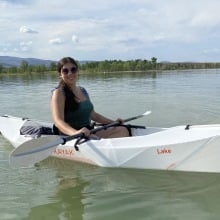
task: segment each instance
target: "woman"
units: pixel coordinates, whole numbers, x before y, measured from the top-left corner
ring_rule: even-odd
[[[93,105],[90,100],[89,96],[86,90],[82,87],[76,85],[77,80],[79,72],[78,65],[74,59],[70,57],[65,57],[58,62],[57,67],[58,73],[60,78],[60,82],[58,87],[53,91],[51,101],[51,106],[52,116],[56,130],[58,130],[59,134],[63,134],[71,136],[80,133],[84,133],[85,137],[90,137],[90,125],[92,119],[95,122],[104,124],[108,124],[114,121],[100,114],[95,111]],[[101,138],[109,138],[124,137],[129,136],[128,130],[122,126],[114,127],[99,131],[95,135]],[[122,121],[121,118],[117,120]]]

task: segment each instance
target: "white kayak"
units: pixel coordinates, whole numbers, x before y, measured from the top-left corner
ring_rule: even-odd
[[[210,125],[186,125],[167,128],[155,128],[151,127],[145,128],[131,128],[132,132],[132,136],[130,137],[109,139],[91,140],[81,143],[75,146],[77,139],[70,140],[53,148],[49,155],[55,157],[91,164],[104,167],[116,167],[129,168],[148,169],[171,170],[202,172],[220,172],[220,124],[214,124]],[[33,151],[31,158],[29,154],[22,156],[22,161],[27,164],[32,161],[34,155],[37,162],[41,157],[47,150],[45,147],[44,141],[54,141],[55,135],[43,134],[39,139],[39,135],[27,134],[21,134],[22,128],[31,123],[40,125],[44,128],[51,128],[53,123],[40,122],[35,120],[15,117],[11,116],[0,116],[0,133],[16,148],[23,144],[28,143],[27,141],[32,140],[30,143],[36,143],[33,141],[42,139],[45,150],[41,151],[40,155]],[[25,147],[34,148],[33,146],[27,144]]]

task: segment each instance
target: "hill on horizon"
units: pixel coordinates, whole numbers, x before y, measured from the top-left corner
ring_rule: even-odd
[[[4,66],[5,67],[9,67],[16,66],[16,67],[20,66],[21,62],[24,60],[28,62],[28,64],[33,65],[44,65],[49,66],[51,62],[57,62],[53,60],[46,60],[35,58],[23,58],[19,57],[5,56],[0,56],[0,65]]]
[[[9,56],[0,56],[0,65],[7,68],[10,67],[14,66],[18,67],[20,66],[22,61],[24,60],[28,62],[28,64],[33,65],[43,65],[48,66],[52,63],[50,62],[56,62],[54,63],[58,62],[54,60],[47,60],[35,58],[25,58]],[[86,60],[84,61],[79,61],[80,64],[84,64],[90,62],[95,62],[91,60]]]

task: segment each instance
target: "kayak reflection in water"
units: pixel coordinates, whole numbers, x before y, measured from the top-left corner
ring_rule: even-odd
[[[77,85],[77,80],[79,73],[79,69],[78,64],[73,58],[69,57],[63,57],[57,64],[57,69],[60,80],[58,87],[53,90],[52,95],[51,102],[51,106],[52,116],[54,124],[54,133],[56,134],[75,135],[81,133],[83,133],[86,137],[90,137],[91,120],[97,123],[108,124],[114,121],[96,112],[86,89],[82,87]],[[112,127],[105,130],[98,131],[95,135],[100,138],[107,138],[126,137],[130,135],[126,127],[120,126]],[[123,119],[116,119],[122,123],[123,123]]]

